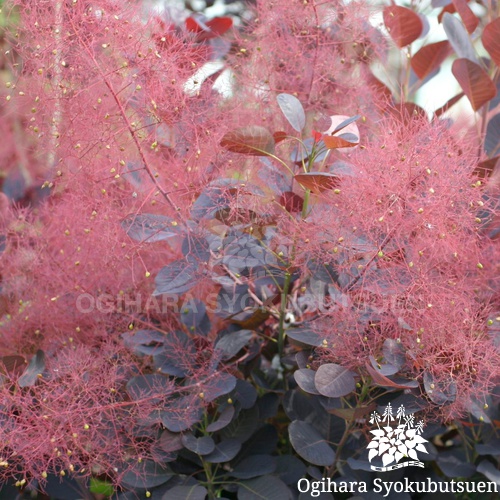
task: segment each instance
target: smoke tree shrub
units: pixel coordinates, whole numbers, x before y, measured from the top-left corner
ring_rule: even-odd
[[[389,6],[382,13],[392,41],[365,21],[371,11],[364,2],[257,2],[250,17],[237,28],[230,17],[175,16],[151,13],[139,3],[107,0],[96,3],[52,0],[47,2],[11,2],[9,42],[13,76],[6,86],[3,115],[26,128],[22,136],[33,164],[30,177],[40,177],[47,199],[32,210],[2,203],[2,304],[0,429],[2,480],[26,491],[46,491],[54,497],[73,498],[74,479],[83,491],[175,498],[286,498],[297,494],[296,483],[303,475],[359,479],[366,442],[355,430],[367,431],[367,416],[380,402],[404,403],[408,411],[420,411],[444,425],[434,427],[435,461],[448,478],[460,475],[439,458],[439,436],[460,431],[462,445],[491,438],[498,410],[493,390],[498,377],[498,298],[496,274],[497,191],[494,167],[499,139],[486,105],[494,97],[486,70],[466,41],[474,23],[444,14],[446,32],[460,59],[453,72],[474,110],[481,110],[481,130],[486,133],[486,154],[477,154],[477,141],[459,145],[438,109],[431,120],[413,103],[405,81],[398,99],[370,72],[373,61],[385,61],[392,44],[403,50],[423,33],[422,19],[408,8]],[[497,22],[493,20],[482,33],[491,73],[498,72]],[[207,78],[198,71],[208,62],[216,62],[232,81],[228,92],[220,93],[212,86],[218,74]],[[446,57],[427,60],[417,54],[404,60],[421,81]],[[474,473],[495,477],[476,451],[470,463]]]

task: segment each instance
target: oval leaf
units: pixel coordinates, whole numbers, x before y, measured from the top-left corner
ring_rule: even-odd
[[[286,191],[282,193],[279,201],[280,205],[284,207],[287,212],[292,213],[297,213],[302,211],[304,200],[302,197],[295,193],[290,191]]]
[[[191,371],[193,367],[188,360],[196,356],[196,348],[192,339],[182,332],[169,332],[164,339],[164,348],[157,353],[153,355],[154,366],[157,372],[164,374],[182,378],[188,375]]]
[[[386,361],[399,369],[405,364],[406,360],[406,356],[404,348],[402,344],[393,339],[385,339],[383,347],[383,354]]]
[[[383,17],[384,23],[391,37],[399,48],[403,48],[419,38],[423,30],[423,24],[421,19],[416,13],[409,9],[404,7],[394,5],[385,8],[383,12]]]
[[[235,413],[235,409],[233,405],[228,405],[220,414],[218,419],[207,426],[206,429],[209,432],[214,432],[222,429],[231,423],[233,417]]]
[[[268,250],[259,240],[251,235],[242,233],[231,233],[224,240],[224,256],[221,261],[233,272],[240,272],[246,268],[250,269],[259,266],[274,266],[277,262],[276,258],[273,253]]]
[[[14,355],[9,356],[4,356],[0,358],[0,380],[2,375],[6,375],[10,377],[14,375],[19,375],[23,372],[26,367],[27,363],[26,359],[22,356]]]
[[[496,95],[496,87],[486,72],[477,64],[465,58],[454,60],[452,67],[452,72],[471,104],[474,111],[478,110]]]
[[[423,79],[433,71],[438,68],[451,53],[451,44],[446,40],[429,44],[424,46],[416,53],[412,56],[411,63],[411,67],[419,79]]]
[[[487,155],[491,157],[491,156],[500,152],[500,114],[497,114],[489,120],[486,133],[486,137],[484,143],[484,148]],[[496,160],[495,162],[492,166],[496,165]]]
[[[315,375],[314,370],[303,368],[305,369],[296,370],[294,373],[294,377],[297,383],[302,390],[310,394],[320,395],[319,391],[316,389],[314,381]]]
[[[213,440],[210,436],[204,436],[196,438],[193,434],[189,433],[182,436],[181,440],[183,445],[189,450],[199,455],[206,455],[213,452],[215,448],[215,444]]]
[[[191,263],[195,264],[199,262],[207,262],[210,257],[210,245],[206,238],[202,236],[187,235],[182,242],[182,246],[181,250],[187,261]]]
[[[206,337],[211,329],[211,321],[206,311],[206,307],[204,302],[198,299],[192,299],[182,307],[180,317],[181,323],[191,332]]]
[[[233,357],[243,348],[249,343],[253,335],[252,331],[243,329],[236,332],[232,332],[227,334],[223,336],[216,342],[215,346],[215,350],[219,350],[223,352],[223,356],[225,359],[229,359]]]
[[[298,174],[294,176],[295,180],[301,184],[305,188],[310,190],[314,193],[320,193],[329,190],[333,189],[339,185],[340,179],[339,177],[331,173],[319,172],[310,172],[306,173]],[[335,137],[329,137],[332,139],[336,139]]]
[[[318,347],[323,345],[323,338],[316,332],[308,328],[304,327],[298,327],[296,328],[289,328],[286,333],[288,337],[298,342],[302,343],[306,345]]]
[[[355,115],[344,120],[340,123],[338,125],[333,125],[334,120],[335,117],[330,117],[331,120],[332,118],[332,125],[333,127],[334,126],[333,130],[330,134],[335,134],[339,132],[353,123],[360,118],[361,118],[361,115]],[[356,128],[356,134],[358,131],[356,126]]]
[[[155,396],[161,397],[161,395],[167,393],[170,389],[170,383],[167,377],[159,374],[155,374],[151,374],[139,375],[132,378],[126,383],[126,390],[132,401],[133,400],[140,400],[143,398],[151,398]]]
[[[231,461],[237,455],[241,448],[241,442],[237,439],[230,438],[232,439],[223,440],[215,446],[215,450],[210,454],[204,457],[207,462],[212,463],[223,463]]]
[[[396,374],[398,371],[398,367],[395,366],[389,363],[379,363],[371,354],[369,357],[372,367],[377,371],[384,376],[388,376]]]
[[[180,234],[182,230],[175,220],[169,217],[155,214],[130,214],[121,221],[121,226],[126,232],[130,238],[140,242],[154,242],[166,240]]]
[[[215,38],[223,34],[231,28],[233,23],[231,17],[217,17],[205,22],[200,18],[190,17],[185,20],[186,30],[197,34],[195,41],[199,42]]]
[[[294,420],[288,427],[290,441],[293,447],[298,454],[309,463],[320,466],[328,466],[332,465],[335,459],[335,452],[331,447],[313,426],[306,422],[298,420]]]
[[[142,488],[144,489],[156,487],[168,481],[173,475],[171,471],[168,467],[157,464],[150,460],[144,460],[141,462],[137,462],[130,469],[125,472],[121,478],[121,484],[130,488]]]
[[[359,143],[359,138],[353,135],[349,134],[349,136],[323,136],[323,141],[327,149],[332,149],[349,148],[357,146]]]
[[[163,333],[153,330],[140,330],[135,332],[131,331],[124,332],[121,336],[124,341],[125,346],[140,354],[152,355],[162,351],[165,339],[165,335]]]
[[[197,397],[193,398],[190,394],[189,396],[184,396],[171,400],[168,408],[160,412],[160,418],[163,425],[172,433],[182,432],[188,430],[195,424],[202,420],[204,413],[204,409],[201,400]]]
[[[220,143],[222,147],[232,152],[243,154],[258,156],[265,156],[269,153],[273,154],[275,142],[273,135],[264,127],[252,125],[250,126],[242,127],[229,132],[224,135]]]
[[[315,385],[317,389],[322,395],[335,398],[344,396],[355,390],[355,382],[354,373],[337,364],[330,363],[330,364],[321,365],[318,369],[315,376]]]
[[[399,378],[395,379],[390,379],[384,375],[379,371],[375,369],[367,363],[366,366],[367,370],[372,378],[374,384],[379,385],[383,387],[387,387],[399,389],[403,389],[414,388],[418,387],[418,382],[412,380]]]
[[[38,350],[31,360],[29,364],[26,368],[23,374],[19,377],[18,382],[19,387],[30,387],[34,385],[38,379],[42,374],[45,368],[45,355],[42,350]]]
[[[285,117],[293,128],[300,133],[304,129],[306,121],[305,113],[302,105],[298,99],[294,96],[286,93],[282,93],[277,96],[277,101],[280,108]]]
[[[236,377],[228,373],[218,373],[211,378],[201,386],[204,395],[203,400],[207,403],[211,402],[220,396],[227,394],[232,391],[236,386],[237,381]]]
[[[460,16],[469,34],[473,33],[477,27],[479,20],[474,14],[468,5],[466,0],[453,0],[453,4],[456,10]]]
[[[273,473],[276,469],[276,463],[275,458],[269,455],[258,454],[256,455],[252,455],[244,459],[235,466],[231,473],[231,476],[241,479],[250,479],[255,477]]]
[[[178,485],[169,490],[163,495],[162,500],[205,500],[206,496],[208,492],[205,487],[199,484],[195,485]]]
[[[446,112],[455,104],[465,95],[464,92],[461,92],[455,96],[451,98],[442,106],[439,109],[435,110],[434,114],[436,118],[439,117]]]
[[[155,279],[156,288],[153,294],[155,296],[163,294],[181,294],[193,288],[198,282],[196,274],[197,266],[192,263],[187,263],[183,260],[178,260],[162,268]]]
[[[359,117],[359,115],[351,117],[344,115],[332,115],[327,118],[328,124],[328,129],[324,132],[323,143],[328,149],[335,149],[339,152],[344,153],[348,153],[350,149],[358,145],[360,135],[359,130],[355,122]],[[326,138],[333,135],[336,138]]]
[[[182,439],[181,441],[182,436],[177,433],[172,433],[169,431],[164,429],[162,432],[158,443],[161,449],[166,452],[169,453],[177,451],[183,448]]]
[[[443,15],[443,21],[442,23],[446,34],[449,41],[459,58],[466,58],[473,62],[477,62],[477,57],[469,36],[464,26],[458,18],[447,12]]]
[[[482,38],[483,45],[498,67],[500,67],[500,18],[497,18],[486,26],[483,31]]]
[[[431,400],[435,403],[439,405],[449,404],[455,401],[456,398],[457,388],[455,381],[451,379],[445,381],[441,380],[436,380],[430,372],[425,372],[423,379],[425,391]]]

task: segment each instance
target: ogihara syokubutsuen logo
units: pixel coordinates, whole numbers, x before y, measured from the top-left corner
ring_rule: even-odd
[[[428,441],[421,436],[424,426],[423,420],[416,422],[413,415],[406,415],[403,404],[397,410],[395,418],[390,402],[386,407],[382,415],[376,412],[371,413],[370,424],[376,424],[377,428],[369,431],[374,436],[367,447],[369,451],[368,458],[370,462],[377,457],[381,457],[383,467],[370,465],[373,471],[384,472],[410,466],[424,467],[424,463],[419,460],[417,452],[428,453],[424,445]]]

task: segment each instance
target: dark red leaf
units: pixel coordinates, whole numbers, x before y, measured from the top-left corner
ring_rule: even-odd
[[[435,116],[438,117],[442,115],[444,113],[455,104],[465,95],[464,92],[460,92],[460,93],[450,99],[441,107],[434,112]]]
[[[222,35],[226,32],[231,28],[233,23],[231,17],[217,17],[205,23],[210,29],[210,30],[218,36]]]
[[[451,4],[446,5],[439,14],[438,17],[438,22],[441,23],[442,23],[443,16],[447,13],[452,14],[456,12],[456,9],[453,3],[449,3]]]
[[[329,173],[313,172],[308,173],[298,174],[293,178],[303,186],[308,189],[315,193],[320,193],[324,191],[332,189],[338,186],[340,181],[339,177],[333,174]]]
[[[495,170],[496,166],[500,159],[500,155],[495,157],[479,162],[472,173],[480,178],[486,178],[490,176],[493,172]]]
[[[194,18],[190,17],[185,20],[187,30],[197,34],[196,40],[198,42],[218,37],[223,34],[231,28],[233,23],[231,17],[217,17],[205,22]]]
[[[374,384],[384,387],[388,387],[396,389],[405,389],[410,388],[414,386],[415,382],[411,380],[400,380],[394,381],[383,375],[367,363],[366,368],[372,378]]]
[[[10,375],[8,376],[19,375],[26,367],[27,363],[26,359],[22,356],[14,355],[4,356],[0,358],[0,381],[1,379],[1,375]]]
[[[274,133],[273,132],[273,136],[275,143],[276,144],[284,140],[288,137],[287,133],[283,131],[278,131]]]
[[[201,33],[205,30],[204,29],[197,21],[197,20],[192,17],[188,17],[185,22],[187,30],[194,33]]]
[[[274,153],[275,140],[269,131],[265,128],[260,126],[253,125],[236,129],[229,132],[224,135],[220,143],[221,146],[232,152],[257,156],[265,156],[269,153]]]
[[[411,65],[413,70],[419,79],[423,79],[429,74],[441,65],[442,62],[451,54],[452,50],[450,43],[446,40],[429,44],[424,46],[416,53],[412,56]]]
[[[456,10],[461,18],[469,34],[473,33],[477,27],[479,20],[474,14],[468,5],[466,0],[453,0],[453,5],[455,6]]]
[[[354,147],[359,144],[359,140],[355,142],[352,142],[340,136],[330,136],[326,135],[322,137],[327,149],[335,149],[347,147]]]
[[[411,102],[408,102],[391,107],[388,110],[389,112],[407,126],[410,123],[415,119],[420,119],[427,118],[427,114],[423,108],[416,104]]]
[[[484,47],[490,55],[498,67],[500,67],[500,17],[491,22],[484,28],[482,36],[482,40]]]
[[[279,201],[280,205],[284,207],[289,213],[296,213],[302,211],[304,201],[302,197],[297,194],[290,191],[287,191],[282,194]]]
[[[370,72],[366,75],[366,84],[370,86],[377,95],[378,93],[378,98],[384,101],[392,102],[393,98],[391,90],[382,82]]]
[[[394,5],[384,8],[383,15],[384,23],[391,37],[399,48],[403,48],[419,38],[423,30],[423,23],[418,14],[407,8]]]
[[[496,87],[486,72],[477,64],[465,58],[461,58],[454,61],[452,68],[452,72],[471,104],[475,112],[479,109],[496,95]]]

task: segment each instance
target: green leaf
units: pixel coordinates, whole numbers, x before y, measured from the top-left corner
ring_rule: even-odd
[[[90,477],[90,486],[89,488],[91,493],[98,495],[111,496],[114,492],[114,488],[112,484],[93,477]]]

